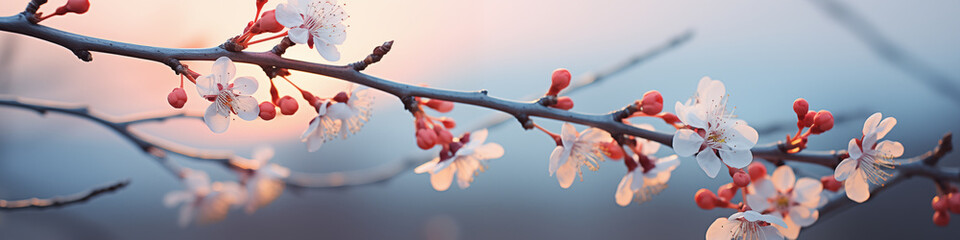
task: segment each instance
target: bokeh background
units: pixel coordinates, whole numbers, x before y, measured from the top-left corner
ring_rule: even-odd
[[[667,106],[691,96],[703,75],[724,81],[737,115],[756,126],[793,126],[792,101],[799,96],[809,100],[813,109],[860,113],[827,133],[811,138],[811,149],[842,149],[850,138],[858,136],[864,119],[877,110],[900,121],[887,138],[902,141],[909,157],[929,151],[943,133],[960,130],[958,104],[886,60],[826,12],[818,0],[763,1],[759,0],[595,1],[547,0],[525,1],[362,0],[346,1],[350,27],[339,65],[358,60],[383,41],[397,40],[389,56],[365,72],[400,82],[463,90],[488,89],[493,96],[516,99],[546,90],[552,69],[569,68],[575,75],[601,69],[691,29],[695,34],[689,43],[572,96],[576,102],[575,112],[602,113],[621,108],[652,88],[662,91]],[[415,239],[434,237],[468,239],[522,238],[700,239],[714,218],[729,216],[731,210],[701,210],[694,205],[693,194],[699,188],[715,189],[730,179],[722,174],[715,180],[705,176],[692,158],[683,159],[667,190],[648,203],[619,207],[614,202],[614,190],[625,171],[619,162],[604,162],[598,172],[588,172],[569,189],[561,189],[547,171],[547,158],[555,145],[540,132],[523,131],[514,121],[491,131],[489,140],[504,145],[507,155],[490,163],[469,188],[436,192],[429,186],[429,177],[409,171],[386,183],[344,189],[288,191],[270,205],[250,215],[236,209],[221,223],[181,228],[176,224],[177,210],[163,207],[161,200],[165,193],[182,188],[180,183],[136,147],[102,126],[73,117],[56,114],[42,116],[20,109],[0,108],[0,199],[56,196],[80,191],[118,179],[131,178],[132,186],[81,205],[52,210],[0,212],[0,239],[211,239],[314,238]],[[87,104],[111,116],[171,110],[164,99],[180,79],[163,64],[95,53],[93,62],[83,63],[62,47],[27,37],[0,32],[0,93]],[[178,120],[140,126],[138,130],[167,140],[203,148],[230,150],[248,156],[256,146],[271,145],[278,150],[275,161],[298,171],[321,172],[361,169],[391,162],[420,152],[414,143],[412,119],[393,96],[378,92],[374,115],[363,131],[347,140],[328,143],[319,152],[309,153],[298,138],[312,116],[305,111],[272,121],[234,121],[227,134],[213,134],[198,120]],[[94,0],[87,14],[52,18],[43,24],[74,32],[120,41],[168,47],[211,47],[239,33],[254,14],[253,0],[166,1]],[[839,0],[919,63],[953,80],[960,79],[960,1]],[[960,234],[956,220],[947,227],[937,227],[931,222],[934,185],[927,179],[911,179],[866,202],[800,233],[806,239],[950,239]],[[321,95],[332,94],[348,85],[334,79],[297,73],[291,79]],[[450,115],[463,127],[500,113],[459,104]],[[180,164],[209,172],[215,180],[235,180],[235,176],[216,165],[175,157]],[[324,63],[317,53],[297,45],[284,56]],[[2,0],[0,14],[11,15],[21,12],[27,0]],[[264,87],[267,81],[257,66],[240,65],[238,74],[258,77]],[[188,85],[188,109],[201,112],[206,106]],[[774,132],[760,137],[760,142],[778,141],[788,132]],[[796,163],[795,167],[821,175],[830,170]],[[947,166],[959,166],[960,155],[953,153],[942,162]],[[208,73],[209,63],[190,62],[196,71]],[[560,122],[537,119],[538,123],[558,131]],[[53,0],[40,11],[50,12],[66,0]],[[293,87],[280,83],[280,92],[293,95]],[[266,86],[254,96],[267,100]],[[668,130],[667,126],[651,120],[658,129]],[[271,43],[250,50],[267,50]],[[673,154],[667,147],[660,154]]]

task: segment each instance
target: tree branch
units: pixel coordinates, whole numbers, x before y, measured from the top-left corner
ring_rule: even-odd
[[[107,186],[100,187],[84,192],[62,197],[57,197],[46,199],[33,198],[29,199],[8,201],[9,200],[0,200],[0,211],[9,211],[31,209],[57,208],[85,202],[91,199],[107,193],[117,191],[129,185],[130,180],[122,180]]]

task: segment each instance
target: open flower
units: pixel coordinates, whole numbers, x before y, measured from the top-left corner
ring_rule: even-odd
[[[332,140],[338,136],[345,139],[351,134],[358,132],[370,118],[373,99],[369,94],[370,89],[362,87],[358,87],[354,85],[350,87],[349,92],[340,92],[333,99],[326,101],[318,101],[318,116],[311,121],[309,127],[303,134],[300,140],[307,143],[309,152],[313,152],[317,150],[327,141]]]
[[[721,162],[733,168],[744,168],[754,159],[750,150],[755,145],[758,139],[758,132],[742,120],[734,119],[726,110],[725,88],[722,82],[705,77],[700,82],[696,95],[685,104],[676,103],[675,108],[678,116],[682,122],[693,129],[684,128],[677,131],[673,138],[673,148],[679,156],[690,156],[695,154],[699,165],[709,177],[714,178],[719,172],[721,168]]]
[[[283,179],[290,175],[290,170],[287,168],[274,163],[269,163],[275,153],[273,148],[267,147],[263,147],[255,150],[252,159],[237,157],[230,159],[230,163],[237,168],[246,189],[247,198],[245,209],[246,213],[251,213],[275,200],[283,192],[285,185]]]
[[[777,216],[765,214],[761,214],[755,211],[736,212],[728,218],[719,218],[714,221],[708,229],[706,235],[706,240],[726,240],[733,239],[746,240],[763,239],[767,240],[776,239],[785,239],[774,225],[784,226],[785,224],[783,220]]]
[[[204,114],[204,121],[209,128],[216,133],[221,133],[227,130],[230,122],[230,115],[235,114],[244,120],[250,121],[256,119],[259,115],[260,110],[257,100],[251,96],[258,89],[258,83],[253,77],[241,77],[234,79],[235,75],[236,69],[232,61],[226,57],[220,57],[214,63],[210,74],[202,76],[196,80],[197,90],[201,96],[212,102]]]
[[[499,144],[493,143],[483,144],[489,132],[485,129],[470,133],[469,141],[465,143],[458,149],[452,149],[454,152],[452,157],[444,159],[438,157],[417,167],[414,171],[418,174],[428,172],[431,176],[431,183],[435,190],[440,191],[444,191],[448,189],[452,183],[454,175],[456,172],[458,186],[462,189],[469,187],[476,173],[485,169],[484,165],[486,160],[499,158],[504,154],[504,150]],[[450,145],[462,144],[460,142],[455,142]]]
[[[169,208],[182,204],[179,214],[178,222],[181,227],[185,227],[195,219],[202,224],[212,223],[224,219],[230,207],[237,204],[241,203],[245,200],[242,188],[236,182],[216,182],[211,184],[208,176],[205,172],[189,169],[185,169],[183,179],[186,189],[182,191],[174,191],[166,194],[163,200],[165,206]]]
[[[337,5],[336,0],[288,0],[287,4],[279,4],[276,8],[275,16],[277,21],[289,29],[288,36],[292,41],[298,44],[307,44],[311,49],[315,47],[322,57],[330,61],[337,61],[341,57],[336,45],[342,44],[346,37],[346,26],[342,23],[348,16],[341,5]]]
[[[654,167],[649,170],[645,170],[640,167],[628,170],[628,173],[623,177],[618,186],[615,195],[615,199],[618,205],[622,206],[626,206],[636,198],[638,203],[642,203],[647,201],[655,195],[658,194],[667,187],[667,183],[670,178],[672,171],[680,164],[677,155],[671,155],[663,158],[659,158],[652,156],[660,149],[660,144],[656,142],[640,138],[636,138],[638,151],[631,148],[633,158],[625,158],[625,161],[636,161],[638,166],[642,158],[653,163]],[[633,126],[643,129],[654,131],[653,126],[648,124],[639,124]]]
[[[898,158],[903,154],[904,148],[900,142],[886,140],[876,143],[881,139],[896,125],[896,119],[892,117],[881,120],[882,114],[878,112],[872,115],[866,120],[862,132],[864,136],[860,139],[851,139],[848,145],[849,158],[844,159],[836,168],[834,176],[836,180],[843,181],[846,194],[851,200],[861,203],[869,199],[870,195],[870,188],[867,182],[877,185],[883,184],[892,174],[886,171],[900,164],[893,158]]]
[[[769,212],[774,215],[782,216],[785,222],[784,226],[776,226],[785,237],[791,239],[797,239],[801,228],[809,226],[819,218],[818,206],[823,188],[820,181],[810,178],[797,179],[791,167],[785,165],[777,168],[771,177],[759,180],[749,185],[750,193],[746,198],[747,203],[752,209],[763,212]]]
[[[561,131],[561,145],[556,147],[553,151],[549,159],[549,171],[551,175],[556,173],[558,182],[562,188],[569,188],[578,174],[582,176],[581,167],[585,165],[590,169],[595,171],[598,166],[598,162],[603,160],[602,143],[608,142],[612,140],[610,134],[603,130],[596,128],[590,128],[578,134],[575,128],[571,123],[563,123]]]

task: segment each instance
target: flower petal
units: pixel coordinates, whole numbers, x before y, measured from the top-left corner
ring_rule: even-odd
[[[811,178],[802,178],[797,181],[795,186],[793,190],[794,196],[794,200],[803,206],[816,207],[820,200],[821,195],[820,195],[823,189],[821,182],[815,179]]]
[[[897,121],[894,117],[888,117],[879,123],[879,126],[875,130],[878,139],[882,139],[885,135],[890,132],[895,125],[896,125]]]
[[[786,226],[773,225],[785,238],[790,239],[795,239],[798,237],[801,227],[795,223],[789,218],[784,219]]]
[[[717,218],[710,226],[707,231],[705,237],[706,240],[730,240],[732,237],[732,231],[731,227],[733,227],[737,224],[725,218]]]
[[[473,155],[480,160],[484,160],[500,158],[504,155],[504,150],[500,144],[494,143],[487,143],[475,149]]]
[[[773,184],[770,180],[765,178],[758,181],[750,185],[752,186],[751,192],[756,195],[762,196],[768,198],[775,196],[777,193],[776,189]]]
[[[743,120],[737,120],[730,124],[729,124],[727,129],[732,129],[733,131],[728,130],[723,132],[723,136],[726,140],[725,145],[735,150],[747,150],[753,148],[756,144],[758,140],[758,133],[755,129],[751,127]]]
[[[879,122],[881,121],[882,116],[883,115],[879,112],[872,114],[865,122],[863,126],[862,134],[865,136],[872,132],[876,129]]]
[[[712,150],[709,150],[698,153],[696,157],[697,161],[699,165],[706,174],[711,178],[715,178],[719,172],[721,168],[721,160],[717,156]]]
[[[248,96],[236,96],[232,105],[233,109],[240,118],[247,121],[251,121],[257,119],[259,116],[260,110],[257,101],[254,97]]]
[[[189,225],[193,218],[194,214],[194,205],[192,204],[187,204],[183,206],[182,206],[179,212],[178,221],[179,226],[181,227],[185,227]]]
[[[613,140],[609,133],[601,129],[597,128],[589,128],[581,132],[577,140],[579,142],[590,143],[594,143],[609,142]]]
[[[718,150],[720,157],[726,165],[734,168],[741,169],[747,166],[752,162],[753,158],[752,152],[748,149],[746,150]]]
[[[301,44],[307,44],[309,40],[310,37],[309,30],[302,28],[296,27],[289,30],[288,31],[288,36],[294,43]]]
[[[791,167],[787,165],[783,165],[776,169],[771,177],[771,180],[775,188],[781,193],[785,193],[791,190],[794,186],[796,182],[796,177]]]
[[[766,214],[759,215],[759,213],[756,213],[760,216],[758,216],[758,220],[777,225],[782,226],[786,226],[786,224],[783,219],[779,216],[776,215]]]
[[[818,216],[818,211],[814,209],[809,208],[802,206],[794,206],[789,209],[789,217],[792,221],[801,226],[806,227],[811,225],[817,220]]]
[[[209,75],[204,75],[196,79],[196,84],[198,93],[201,97],[211,95],[218,95],[219,91],[215,81],[215,77],[211,74]]]
[[[857,164],[857,160],[851,159],[852,158],[847,158],[840,163],[835,170],[834,177],[837,181],[843,181],[850,177],[856,170]]]
[[[320,55],[325,59],[329,61],[338,61],[340,58],[340,53],[338,50],[336,45],[327,42],[319,38],[314,37],[315,47]]]
[[[557,172],[557,178],[558,182],[562,188],[569,188],[572,184],[577,175],[578,168],[573,161],[568,161],[567,163],[560,166]]]
[[[214,102],[207,109],[204,115],[204,121],[208,128],[215,133],[222,133],[226,131],[229,126],[230,120],[228,114],[223,114],[218,111],[218,103]]]
[[[756,194],[748,194],[746,198],[747,203],[750,208],[756,210],[760,211],[764,211],[771,208],[772,206],[766,197],[762,195]]]
[[[561,146],[557,146],[550,155],[549,162],[548,170],[551,176],[553,176],[556,172],[559,167],[565,163],[568,156],[566,156],[562,155],[564,148]],[[562,164],[561,162],[562,159]]]
[[[189,201],[194,198],[193,194],[187,191],[174,191],[166,194],[163,199],[163,203],[165,207],[170,208],[174,207],[183,202]]]
[[[429,172],[434,168],[435,168],[440,159],[441,158],[435,158],[419,166],[414,169],[415,173],[419,174],[427,172]]]
[[[848,143],[848,155],[849,153],[851,159],[859,160],[863,153],[856,141],[856,139],[851,139]]]
[[[885,158],[896,158],[902,156],[904,149],[903,145],[899,142],[886,140],[877,145],[876,151],[880,152]]]
[[[560,137],[561,137],[561,141],[564,147],[567,148],[572,148],[578,137],[578,134],[575,128],[572,124],[566,122],[562,124],[562,125]]]
[[[291,3],[286,4],[280,4],[276,7],[275,16],[277,22],[284,26],[288,28],[292,28],[300,26],[304,23],[303,18],[297,8],[297,4]]]
[[[633,200],[634,193],[631,189],[631,184],[634,177],[634,171],[631,171],[625,175],[622,179],[618,185],[617,190],[615,194],[615,199],[617,204],[621,206],[626,206]]]
[[[686,157],[687,156],[691,156],[696,153],[699,152],[704,140],[700,135],[693,131],[688,129],[680,129],[674,134],[672,143],[674,151],[680,156]]]
[[[769,240],[781,240],[785,238],[781,235],[781,234],[778,229],[772,226],[767,226],[763,227],[760,227],[760,230],[763,237],[762,239]]]
[[[862,171],[855,171],[854,174],[844,181],[844,183],[846,194],[850,199],[856,202],[861,203],[869,199],[870,195],[870,190]]]
[[[258,88],[258,84],[257,80],[252,77],[245,76],[243,77],[239,77],[234,80],[233,85],[233,92],[238,95],[251,95],[256,92]]]
[[[431,172],[431,183],[433,187],[436,191],[445,191],[449,188],[452,183],[454,175],[456,171],[456,167],[451,166],[443,169],[437,172]]]
[[[233,80],[236,72],[236,68],[234,64],[230,58],[226,57],[219,57],[214,63],[212,67],[211,72],[215,77],[214,82],[214,87],[218,83],[223,85],[225,88],[229,80]]]

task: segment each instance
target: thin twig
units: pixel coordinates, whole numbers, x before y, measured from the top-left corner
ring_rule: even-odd
[[[82,203],[104,194],[113,192],[123,188],[130,184],[130,180],[122,180],[107,186],[95,188],[82,193],[78,193],[68,196],[64,196],[45,199],[34,198],[21,200],[0,200],[0,211],[8,211],[32,209],[58,208],[70,205]]]

